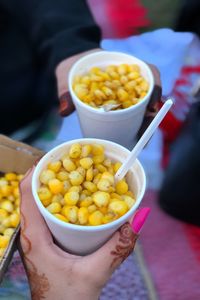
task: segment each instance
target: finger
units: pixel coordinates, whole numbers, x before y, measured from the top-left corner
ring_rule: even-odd
[[[23,241],[23,239],[24,235],[30,239],[33,245],[36,244],[37,246],[41,243],[49,243],[53,240],[50,234],[46,224],[37,207],[33,197],[32,194],[31,185],[32,177],[35,167],[32,167],[27,173],[23,180],[21,181],[20,186],[21,202],[20,206],[21,220],[21,236]]]
[[[65,92],[59,99],[60,104],[59,108],[59,112],[62,117],[65,117],[72,113],[75,109],[75,107],[73,103],[69,92]]]
[[[134,248],[138,235],[148,216],[150,209],[148,208],[144,208],[137,211],[135,215],[131,224],[129,223],[124,224],[113,236],[109,241],[94,253],[88,256],[91,266],[94,270],[98,270],[100,275],[103,273],[108,276],[131,254]]]

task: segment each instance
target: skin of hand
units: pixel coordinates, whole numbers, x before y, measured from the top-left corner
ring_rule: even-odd
[[[64,251],[56,245],[50,232],[34,201],[31,190],[31,180],[35,166],[27,172],[20,185],[21,201],[21,228],[19,248],[29,281],[31,292],[32,300],[38,300],[42,299],[55,300],[55,299],[64,300],[78,299],[85,300],[94,300],[98,299],[103,287],[107,282],[114,271],[129,255],[133,251],[138,234],[146,219],[149,212],[148,208],[139,210],[135,215],[131,224],[127,223],[122,226],[111,238],[108,242],[95,252],[86,256],[78,256],[70,254]]]

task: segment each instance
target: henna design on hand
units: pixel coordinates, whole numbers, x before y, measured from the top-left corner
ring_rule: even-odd
[[[134,248],[136,240],[137,240],[138,236],[139,235],[134,234],[131,228],[129,223],[126,223],[120,228],[119,233],[119,244],[116,245],[115,250],[111,251],[111,255],[115,256],[114,257],[110,267],[113,268],[123,262],[132,252]]]
[[[21,237],[23,240],[23,252],[25,265],[27,274],[30,284],[32,300],[38,300],[45,299],[45,293],[50,290],[50,285],[48,279],[44,273],[43,274],[39,274],[37,269],[34,264],[30,259],[28,256],[30,253],[32,248],[30,240],[29,240],[25,234],[25,232],[27,227],[25,218],[22,212],[21,213]]]

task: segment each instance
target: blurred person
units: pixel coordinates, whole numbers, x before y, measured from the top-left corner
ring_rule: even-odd
[[[60,114],[65,117],[72,112],[74,108],[67,90],[67,78],[69,70],[73,63],[82,56],[89,52],[99,50],[99,45],[101,38],[100,28],[95,23],[85,0],[78,0],[74,1],[70,0],[52,0],[12,1],[0,0],[0,9],[1,25],[0,30],[1,36],[0,59],[1,66],[0,71],[1,114],[0,123],[0,132],[4,134],[10,135],[15,131],[24,127],[26,128],[34,121],[33,131],[24,141],[30,143],[34,139],[45,129],[45,125],[49,122],[48,117],[53,108],[58,106],[60,100]],[[149,109],[151,114],[156,111],[155,104],[160,98],[161,94],[159,74],[155,67],[152,67],[159,86],[153,95],[147,110],[149,120]]]
[[[1,22],[0,31],[1,40],[0,53],[0,90],[1,100],[0,109],[1,113],[0,124],[0,132],[8,135],[36,120],[38,129],[43,127],[52,108],[58,106],[58,98],[60,98],[62,103],[61,110],[66,115],[72,111],[73,107],[70,103],[67,108],[66,95],[67,75],[70,68],[74,61],[86,52],[99,47],[99,43],[101,38],[100,30],[95,23],[87,5],[86,1],[82,0],[48,0],[14,1],[0,0],[0,18]]]
[[[131,224],[127,223],[122,226],[101,248],[89,255],[83,256],[77,256],[66,252],[59,248],[55,243],[44,220],[40,214],[33,198],[31,190],[31,181],[34,167],[28,171],[20,185],[21,195],[21,232],[20,236],[21,246],[21,254],[25,267],[27,273],[31,291],[32,300],[37,300],[44,299],[53,300],[57,299],[62,300],[72,299],[93,300],[98,299],[102,289],[118,266],[131,254],[133,250],[140,231],[145,222],[150,210],[149,208],[144,208],[137,211]]]

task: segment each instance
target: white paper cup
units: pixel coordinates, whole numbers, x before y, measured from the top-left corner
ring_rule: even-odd
[[[146,108],[150,99],[154,85],[154,78],[150,68],[147,64],[133,56],[118,52],[100,51],[85,56],[77,61],[70,70],[68,84],[70,93],[78,114],[79,119],[82,131],[84,137],[106,139],[120,144],[131,150],[135,142],[135,139],[143,120]],[[126,109],[106,112],[96,109],[86,104],[79,99],[74,92],[72,87],[75,75],[82,75],[87,73],[93,66],[105,67],[109,65],[118,65],[123,63],[130,64],[136,64],[140,67],[142,76],[146,79],[149,84],[149,89],[147,94],[141,102]]]
[[[97,226],[84,226],[65,223],[53,216],[42,204],[38,196],[37,191],[40,185],[39,178],[42,171],[47,168],[48,163],[61,158],[69,149],[73,143],[90,144],[97,143],[103,145],[105,148],[105,155],[115,161],[123,162],[129,153],[129,151],[120,145],[105,140],[91,139],[79,139],[64,143],[58,146],[46,154],[39,162],[35,169],[32,180],[32,192],[38,208],[39,209],[56,241],[62,248],[72,253],[80,255],[85,255],[93,252],[105,243],[117,229],[131,218],[142,200],[146,186],[146,178],[144,170],[138,159],[127,175],[127,181],[129,185],[129,189],[133,191],[136,197],[136,202],[132,208],[124,215],[118,219],[110,223]]]

